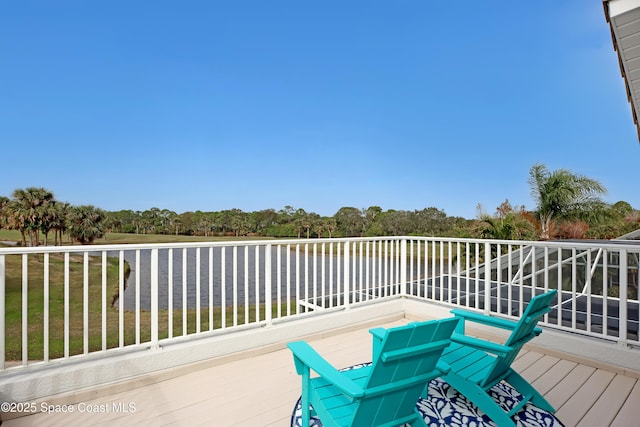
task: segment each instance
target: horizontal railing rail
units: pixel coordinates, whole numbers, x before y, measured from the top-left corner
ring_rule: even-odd
[[[559,291],[558,301],[542,322],[547,326],[601,338],[627,346],[638,344],[638,296],[640,245],[618,242],[537,242],[415,237],[378,237],[364,238],[272,240],[195,243],[0,248],[0,372],[67,359],[128,349],[155,349],[172,342],[228,330],[270,325],[280,319],[303,317],[315,312],[342,310],[385,298],[408,297],[517,319],[532,296],[553,288]]]

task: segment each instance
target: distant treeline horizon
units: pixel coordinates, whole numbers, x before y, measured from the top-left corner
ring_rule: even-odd
[[[65,234],[78,243],[88,244],[108,232],[146,234],[197,236],[255,236],[281,238],[319,238],[417,235],[416,236],[489,238],[507,240],[615,238],[640,228],[640,212],[624,201],[608,204],[593,198],[571,204],[568,208],[549,214],[542,205],[532,212],[523,206],[513,207],[507,199],[491,214],[485,213],[479,204],[477,218],[473,219],[447,215],[444,210],[433,207],[416,210],[384,210],[378,206],[370,206],[366,208],[342,207],[332,216],[324,216],[288,205],[277,211],[272,208],[249,212],[238,209],[205,212],[199,210],[180,213],[155,207],[143,211],[129,210],[108,211],[89,205],[76,206],[56,200],[52,192],[44,188],[32,187],[13,191],[12,198],[0,196],[0,228],[20,231],[23,245],[38,246],[42,235],[46,244],[52,231],[55,244],[60,244]]]
[[[342,207],[332,216],[324,216],[288,205],[277,211],[273,208],[249,212],[238,209],[205,212],[200,210],[177,213],[171,210],[154,207],[144,211],[123,210],[115,211],[105,211],[105,216],[107,231],[124,233],[194,235],[210,236],[221,235],[241,236],[254,235],[270,237],[340,237],[402,235],[412,234],[442,236],[463,233],[472,221],[461,217],[448,216],[443,210],[433,207],[413,211],[399,210],[383,210],[378,206],[371,206],[367,208]]]

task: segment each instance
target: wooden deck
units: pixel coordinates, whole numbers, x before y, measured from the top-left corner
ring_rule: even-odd
[[[73,413],[44,413],[3,421],[2,427],[88,425],[195,426],[288,426],[294,404],[300,393],[300,378],[296,375],[290,352],[284,347],[264,354],[242,357],[204,368],[200,365],[181,371],[173,379],[171,372],[70,396],[59,397],[37,405],[72,403]],[[637,373],[598,363],[591,363],[555,352],[552,356],[534,348],[521,352],[514,366],[527,379],[557,408],[557,417],[568,426],[624,426],[637,425],[640,418],[640,384]],[[309,341],[316,349],[338,368],[370,360],[371,340],[367,326],[344,333],[331,334]],[[378,326],[389,327],[406,323],[406,319]]]

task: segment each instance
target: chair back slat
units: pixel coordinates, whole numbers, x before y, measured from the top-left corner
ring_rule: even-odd
[[[411,417],[414,413],[415,403],[431,378],[438,374],[435,368],[442,352],[450,343],[449,339],[459,320],[451,318],[437,321],[421,322],[387,330],[380,347],[380,351],[373,363],[369,377],[365,386],[365,398],[360,403],[354,415],[354,425],[382,425]]]
[[[504,344],[514,349],[506,355],[497,357],[492,368],[487,375],[483,384],[490,384],[509,370],[511,365],[524,345],[529,341],[536,336],[536,328],[539,321],[550,309],[551,304],[557,293],[556,289],[539,295],[532,298],[513,331]]]

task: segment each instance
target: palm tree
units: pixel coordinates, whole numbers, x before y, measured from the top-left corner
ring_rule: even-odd
[[[52,212],[51,227],[54,231],[54,245],[62,244],[63,234],[67,228],[67,217],[70,211],[71,207],[70,203],[64,202],[57,202],[54,206],[54,211]]]
[[[535,238],[535,234],[534,225],[527,221],[520,212],[510,211],[503,216],[493,217],[488,215],[484,215],[480,218],[481,222],[480,234],[482,238],[488,239],[507,240],[530,240]]]
[[[90,205],[84,205],[71,208],[68,215],[67,222],[67,228],[71,237],[82,244],[91,244],[96,238],[104,237],[104,224],[105,216],[102,210]]]
[[[6,225],[7,228],[11,230],[19,230],[21,234],[21,246],[26,246],[26,233],[28,229],[28,224],[26,220],[27,216],[23,206],[14,200],[12,200],[5,206],[4,210]]]
[[[0,229],[6,227],[8,222],[7,219],[8,214],[6,210],[7,207],[10,202],[10,199],[6,197],[2,196],[0,196]]]
[[[12,194],[15,204],[12,208],[13,219],[15,228],[19,229],[23,235],[23,243],[25,243],[24,232],[29,232],[30,246],[39,245],[39,232],[42,226],[47,220],[47,212],[50,206],[55,202],[53,193],[44,188],[30,187],[25,189],[17,189]]]
[[[602,203],[598,196],[607,192],[604,186],[597,181],[583,176],[575,174],[568,170],[562,169],[550,171],[542,164],[535,164],[530,170],[529,183],[534,201],[537,203],[537,213],[541,226],[540,239],[545,240],[550,238],[550,230],[553,218],[572,218],[578,216],[580,212],[584,212],[584,207],[591,204]]]

